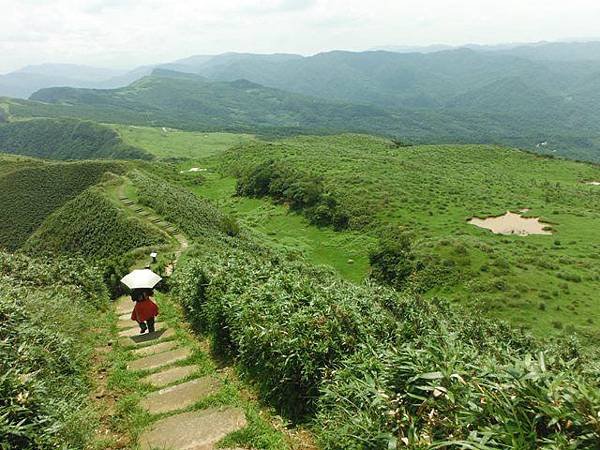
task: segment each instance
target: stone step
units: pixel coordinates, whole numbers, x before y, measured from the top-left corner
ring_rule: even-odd
[[[177,347],[178,343],[174,341],[168,341],[162,342],[157,344],[135,349],[132,353],[139,357],[149,356],[161,353],[175,349]]]
[[[144,357],[133,361],[128,364],[128,370],[150,370],[183,360],[189,357],[193,352],[188,348],[180,348],[173,350],[164,352]]]
[[[119,333],[119,337],[131,337],[141,335],[139,325],[134,328],[128,329],[120,331]],[[167,328],[164,324],[160,323],[156,323],[158,324],[155,324],[155,332],[158,332],[166,330]]]
[[[201,378],[192,380],[184,383],[169,387],[160,390],[149,394],[140,402],[140,406],[151,414],[155,414],[164,413],[186,408],[207,397],[217,392],[220,386],[219,380],[211,376],[206,376]]]
[[[131,321],[131,312],[123,314],[122,314],[118,316],[119,321],[124,321],[129,320]],[[132,322],[135,323],[133,320]]]
[[[197,370],[197,366],[178,366],[153,374],[149,375],[141,379],[142,383],[146,383],[158,388],[162,387],[183,379],[191,375]]]
[[[137,335],[128,337],[119,337],[119,344],[125,347],[140,347],[150,343],[155,343],[159,341],[163,341],[167,340],[175,335],[174,329],[168,329],[164,330],[161,330],[154,333],[146,333],[141,335]]]
[[[142,433],[140,441],[141,450],[163,449],[178,450],[212,450],[217,442],[227,435],[246,426],[246,420],[243,410],[236,408],[209,408],[204,410],[190,412],[168,417],[153,424],[148,431]]]
[[[123,330],[133,328],[135,327],[138,328],[138,324],[134,321],[133,321],[129,318],[130,319],[123,320],[119,320],[117,323],[117,327],[119,330]]]
[[[128,313],[130,314],[133,309],[134,305],[134,303],[129,296],[124,296],[115,302],[115,307],[118,315],[119,314],[120,315]]]

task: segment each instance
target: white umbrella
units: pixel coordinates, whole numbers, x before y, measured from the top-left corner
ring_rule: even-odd
[[[121,279],[121,282],[130,289],[153,289],[162,279],[160,276],[148,269],[136,269]]]

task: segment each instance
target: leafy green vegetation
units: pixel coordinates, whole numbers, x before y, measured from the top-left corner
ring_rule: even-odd
[[[133,217],[129,217],[122,211],[98,188],[90,188],[68,202],[48,217],[33,235],[29,237],[23,248],[27,252],[35,254],[42,253],[65,254],[79,255],[91,259],[98,260],[117,257],[141,247],[156,246],[167,244],[167,237],[157,229]]]
[[[577,331],[593,335],[600,316],[600,308],[591,300],[600,286],[597,269],[599,189],[586,183],[600,178],[600,171],[596,166],[551,159],[497,147],[455,146],[398,147],[387,141],[363,136],[309,137],[292,139],[274,143],[255,143],[227,152],[220,158],[222,171],[237,176],[242,187],[253,174],[273,161],[300,177],[319,177],[324,195],[335,200],[339,211],[349,216],[349,227],[377,237],[389,226],[399,227],[410,235],[415,260],[411,270],[409,287],[430,296],[441,295],[468,305],[478,304],[489,314],[532,329],[541,335]],[[483,217],[529,208],[525,216],[540,216],[551,225],[554,236],[502,236],[468,225],[467,219],[474,216]]]
[[[136,188],[139,202],[150,207],[166,220],[177,225],[187,235],[193,238],[208,235],[216,235],[222,233],[232,236],[238,234],[239,228],[236,222],[231,218],[223,214],[208,201],[197,197],[193,193],[166,182],[157,176],[139,171],[134,171],[130,175]]]
[[[98,159],[152,159],[151,155],[140,148],[124,144],[117,133],[108,127],[91,122],[72,119],[33,119],[7,123],[0,126],[0,152],[11,153],[48,159],[69,160]]]
[[[241,134],[223,133],[208,133],[184,131],[170,128],[158,128],[122,125],[114,125],[115,129],[126,144],[143,149],[161,158],[184,158],[197,159],[218,154],[234,146],[254,140],[253,136]]]
[[[78,260],[60,260],[42,261],[0,252],[0,393],[0,439],[2,448],[37,449],[72,448],[84,448],[90,440],[96,424],[95,412],[89,402],[90,388],[87,371],[90,363],[90,354],[93,344],[89,333],[98,309],[107,305],[108,293],[98,273]]]
[[[517,447],[530,448],[545,444],[590,446],[600,436],[594,411],[600,406],[593,374],[597,371],[576,343],[542,346],[533,339],[501,323],[488,321],[445,303],[408,297],[374,285],[359,286],[343,281],[330,272],[247,243],[203,238],[176,273],[175,289],[195,327],[213,336],[216,351],[234,357],[245,374],[258,382],[263,396],[295,420],[316,415],[315,428],[324,449],[421,447],[436,445],[469,445],[474,448]]]
[[[98,183],[106,172],[123,173],[125,166],[119,163],[107,162],[43,163],[35,162],[31,164],[21,165],[13,170],[0,175],[0,209],[3,213],[0,217],[0,246],[13,250],[19,248],[50,214],[91,186]]]

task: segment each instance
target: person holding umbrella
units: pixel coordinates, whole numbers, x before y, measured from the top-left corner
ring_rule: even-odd
[[[137,290],[133,290],[131,294],[132,299],[135,303],[135,305],[131,315],[131,319],[139,323],[140,329],[140,334],[146,333],[146,329],[150,333],[155,333],[155,319],[159,312],[158,307],[152,298],[153,292],[151,289],[139,289]]]
[[[148,269],[137,270],[132,271],[120,281],[131,290],[131,297],[135,304],[134,308],[131,315],[131,319],[137,322],[140,327],[140,335],[146,332],[153,333],[155,330],[155,317],[159,314],[158,307],[152,298],[153,292],[153,288],[163,279],[159,276]]]

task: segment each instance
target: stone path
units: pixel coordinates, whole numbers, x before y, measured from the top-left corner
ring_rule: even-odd
[[[119,344],[128,349],[133,358],[129,363],[126,369],[145,375],[139,380],[154,389],[140,401],[139,406],[156,419],[142,432],[138,445],[143,450],[212,450],[225,436],[246,426],[246,419],[243,410],[239,408],[229,407],[194,409],[195,404],[219,392],[223,385],[217,374],[201,376],[199,368],[189,361],[193,351],[188,347],[183,346],[174,330],[158,320],[155,333],[139,334],[139,328],[135,322],[129,319],[133,305],[129,297],[121,297],[115,306],[119,319],[117,323]],[[159,227],[179,243],[175,256],[175,261],[165,269],[168,277],[175,268],[177,259],[188,246],[187,238],[172,225],[159,219],[154,225]],[[126,197],[122,187],[119,192],[119,199],[123,205],[143,220],[152,223],[154,214]]]

